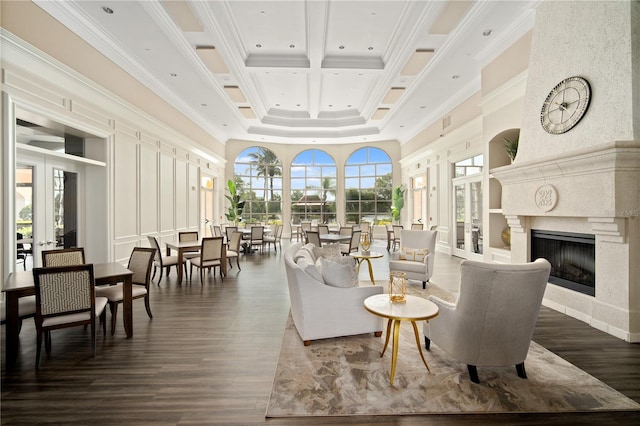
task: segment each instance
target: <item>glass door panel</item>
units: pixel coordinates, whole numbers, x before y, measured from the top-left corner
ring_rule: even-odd
[[[453,254],[465,258],[474,258],[479,259],[483,252],[482,245],[482,175],[454,179],[454,205],[455,209],[453,239],[454,243],[453,250]]]

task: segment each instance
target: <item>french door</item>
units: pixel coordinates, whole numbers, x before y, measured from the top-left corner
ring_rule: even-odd
[[[81,180],[84,174],[84,166],[75,162],[40,153],[19,150],[17,154],[16,169],[17,180],[16,199],[16,215],[18,232],[22,229],[25,238],[29,238],[29,230],[24,221],[30,216],[31,220],[31,236],[33,240],[33,266],[41,266],[41,252],[45,250],[60,249],[67,247],[80,246],[79,240],[84,237],[79,233],[80,225],[80,210],[78,206],[79,192],[83,186]],[[28,199],[28,184],[25,180],[31,175],[31,199]]]
[[[453,179],[454,208],[453,227],[453,248],[452,253],[457,256],[469,259],[481,260],[483,251],[482,244],[483,240],[482,207],[482,174],[474,175]]]

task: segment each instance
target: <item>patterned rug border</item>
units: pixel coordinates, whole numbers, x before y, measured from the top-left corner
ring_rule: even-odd
[[[320,340],[312,342],[310,346],[304,346],[289,314],[265,416],[268,417],[351,416],[437,414],[477,414],[640,410],[639,404],[534,342],[532,342],[526,364],[528,379],[521,379],[515,373],[515,368],[479,368],[480,385],[470,382],[465,365],[457,362],[432,343],[432,350],[423,352],[433,374],[428,374],[419,357],[411,327],[402,324],[395,385],[389,385],[390,349],[380,358],[384,338],[375,338],[373,334]],[[446,290],[435,290],[446,294]]]

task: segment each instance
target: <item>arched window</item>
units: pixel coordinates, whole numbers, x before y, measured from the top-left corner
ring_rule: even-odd
[[[292,163],[291,170],[291,214],[293,223],[298,223],[303,219],[316,220],[320,223],[328,223],[336,219],[336,205],[335,207],[337,169],[333,158],[325,152],[317,149],[310,149],[302,152],[296,156]]]
[[[238,193],[245,202],[241,217],[243,222],[266,222],[281,221],[282,207],[282,166],[280,161],[271,150],[261,147],[251,147],[241,152],[236,159],[234,166],[234,179]]]
[[[367,146],[356,151],[348,158],[345,168],[346,222],[358,222],[365,221],[374,224],[391,223],[392,187],[392,165],[390,157],[380,149]]]

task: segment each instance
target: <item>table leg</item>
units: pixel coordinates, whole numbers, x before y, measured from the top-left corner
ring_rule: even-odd
[[[392,324],[392,320],[390,319],[389,318],[387,325],[386,335],[385,342],[383,347],[383,351],[381,353],[381,357],[383,356],[385,352],[388,345],[390,334]]]
[[[373,285],[374,284],[375,286],[375,283],[372,268],[371,262],[369,258],[364,258],[368,264],[368,267],[370,279]]]
[[[177,267],[178,283],[182,284],[183,275],[184,263],[183,250],[179,248],[178,253],[178,269]]]
[[[392,345],[392,362],[390,378],[390,384],[393,385],[396,368],[397,356],[398,352],[399,340],[400,320],[394,320],[394,333]]]
[[[129,339],[133,336],[133,310],[132,287],[132,276],[130,275],[123,281],[123,320],[126,334]]]
[[[424,357],[422,352],[420,339],[416,323],[415,321],[411,321],[413,328],[416,341],[419,352],[425,366],[430,373],[430,370]]]
[[[19,310],[18,295],[13,292],[8,292],[5,294],[6,322],[6,341],[5,356],[7,368],[12,368],[15,364],[18,352],[19,336]]]

